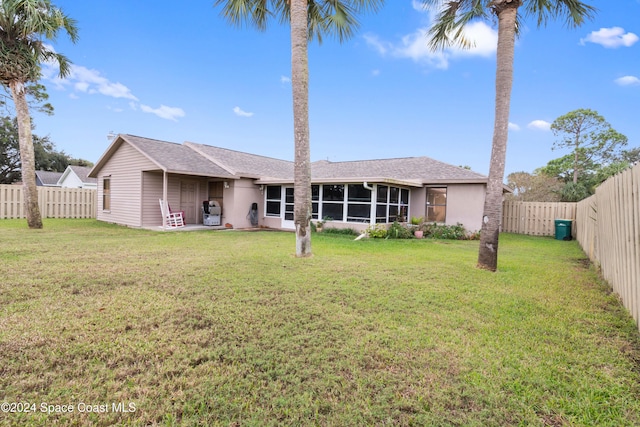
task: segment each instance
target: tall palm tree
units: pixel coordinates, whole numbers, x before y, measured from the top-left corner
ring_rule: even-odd
[[[294,220],[296,231],[296,257],[306,257],[311,255],[311,243],[310,222],[312,215],[308,99],[308,88],[309,78],[307,41],[317,39],[321,44],[323,35],[335,35],[341,42],[351,37],[358,26],[356,14],[369,10],[376,10],[385,0],[216,0],[214,4],[223,6],[222,14],[231,24],[240,25],[245,22],[262,30],[266,29],[267,22],[270,17],[278,17],[281,23],[290,23],[291,33],[291,78],[293,98],[294,138],[295,151],[294,162]]]
[[[436,8],[439,12],[429,33],[431,37],[429,44],[434,49],[455,45],[470,47],[472,43],[464,37],[464,27],[473,20],[498,18],[498,29],[494,132],[493,134],[491,160],[485,200],[478,263],[479,268],[496,271],[498,255],[499,230],[502,214],[502,200],[504,176],[513,72],[515,38],[521,25],[520,9],[536,18],[538,26],[544,25],[551,18],[564,18],[568,26],[578,26],[593,16],[596,9],[578,0],[422,0],[426,7]]]
[[[0,0],[0,81],[10,88],[15,105],[18,124],[20,153],[27,223],[29,228],[42,229],[42,222],[39,208],[35,174],[35,159],[30,115],[26,97],[26,83],[39,81],[41,73],[40,63],[53,61],[58,63],[61,77],[68,75],[70,63],[66,57],[53,51],[45,42],[54,41],[61,30],[65,31],[74,43],[77,39],[77,29],[75,21],[67,16],[58,8],[52,5],[49,0]]]

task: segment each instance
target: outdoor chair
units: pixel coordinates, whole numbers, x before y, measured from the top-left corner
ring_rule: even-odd
[[[166,220],[166,225],[169,227],[182,227],[185,225],[184,220],[183,212],[172,212],[167,204],[161,199],[159,199],[160,206],[162,215]]]

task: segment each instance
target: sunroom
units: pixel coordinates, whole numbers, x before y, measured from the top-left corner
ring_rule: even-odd
[[[379,182],[375,183],[363,182],[326,182],[311,185],[312,212],[312,220],[317,221],[325,221],[336,228],[349,227],[359,229],[365,228],[370,224],[387,224],[396,221],[403,222],[408,220],[412,214],[412,189],[416,196],[421,193],[424,201],[424,190],[422,186],[418,187],[414,184],[394,182]],[[294,228],[294,194],[293,185],[268,184],[264,186],[264,219],[282,220],[281,228]],[[415,216],[424,216],[424,202],[415,207],[422,206],[421,213],[416,211]]]

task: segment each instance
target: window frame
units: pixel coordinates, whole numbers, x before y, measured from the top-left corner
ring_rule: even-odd
[[[448,186],[432,186],[426,187],[425,198],[425,220],[428,222],[433,222],[442,224],[446,224],[447,212],[447,200]],[[430,203],[430,190],[440,190],[444,197],[444,203],[436,203],[436,198],[433,199],[434,203]],[[433,212],[438,208],[444,208],[444,217],[441,222],[437,220],[437,214],[435,219],[431,219],[434,217],[430,215],[430,211]],[[437,192],[433,192],[434,194]]]
[[[267,185],[264,192],[265,196],[264,211],[265,217],[276,218],[282,218],[282,185]],[[278,197],[276,198],[269,198],[269,188],[276,188],[278,189],[277,193]],[[277,203],[278,209],[278,213],[269,212],[270,203]]]
[[[102,189],[102,210],[106,212],[111,212],[111,183],[112,185],[111,179],[111,175],[103,176]]]

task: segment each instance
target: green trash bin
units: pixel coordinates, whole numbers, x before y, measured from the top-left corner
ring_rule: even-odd
[[[568,219],[555,219],[555,240],[561,240],[568,241],[572,240],[572,221],[574,220]]]

